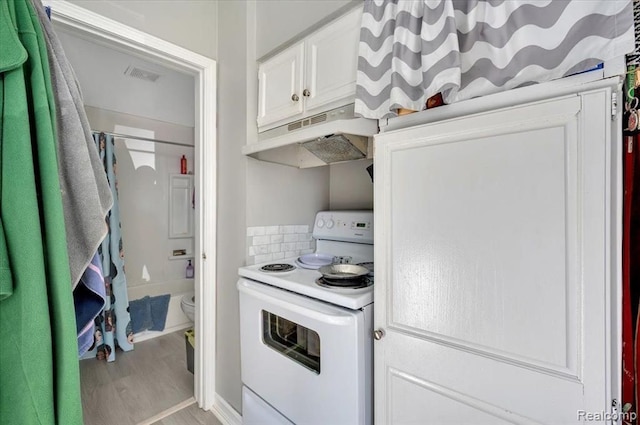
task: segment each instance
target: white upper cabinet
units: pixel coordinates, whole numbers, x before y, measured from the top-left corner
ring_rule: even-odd
[[[314,109],[340,99],[354,99],[355,95],[359,37],[362,8],[357,8],[326,27],[309,36],[305,42],[305,88],[309,91],[302,94],[306,95],[305,104],[306,110],[313,112]]]
[[[303,64],[304,42],[300,42],[286,50],[259,66],[259,91],[258,126],[260,126],[302,113],[303,109],[302,93],[303,89]]]
[[[310,35],[300,42],[290,47],[259,65],[259,100],[257,124],[261,131],[284,124],[292,120],[320,112],[325,109],[339,107],[355,100],[356,79],[360,25],[362,14],[362,7],[358,7]]]

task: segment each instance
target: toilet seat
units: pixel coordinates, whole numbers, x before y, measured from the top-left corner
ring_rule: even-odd
[[[184,313],[189,319],[189,320],[194,321],[195,311],[195,296],[194,292],[186,294],[182,296],[181,301],[181,308]]]
[[[195,305],[195,295],[192,291],[192,293],[186,294],[181,298],[181,303],[185,305],[190,307],[194,307]]]

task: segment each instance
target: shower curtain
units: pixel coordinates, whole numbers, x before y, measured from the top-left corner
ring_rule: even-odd
[[[117,163],[115,153],[113,136],[102,133],[92,133],[98,149],[100,157],[103,163],[113,198],[113,206],[106,218],[108,233],[98,250],[102,263],[106,292],[106,303],[103,313],[96,318],[94,341],[94,347],[87,355],[111,362],[115,360],[115,348],[119,347],[124,351],[129,351],[133,349],[133,334],[130,319],[124,261],[124,257],[117,188]]]

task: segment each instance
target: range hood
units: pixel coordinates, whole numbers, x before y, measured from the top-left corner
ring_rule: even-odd
[[[339,162],[368,158],[372,158],[372,136],[378,132],[377,120],[354,117],[354,104],[334,109],[259,133],[257,142],[243,147],[242,153],[260,160],[304,168],[314,167]]]

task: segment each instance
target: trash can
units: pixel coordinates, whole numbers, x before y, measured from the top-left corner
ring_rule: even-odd
[[[194,352],[195,340],[194,329],[190,329],[185,332],[186,355],[187,361],[187,369],[192,373],[194,373]]]

